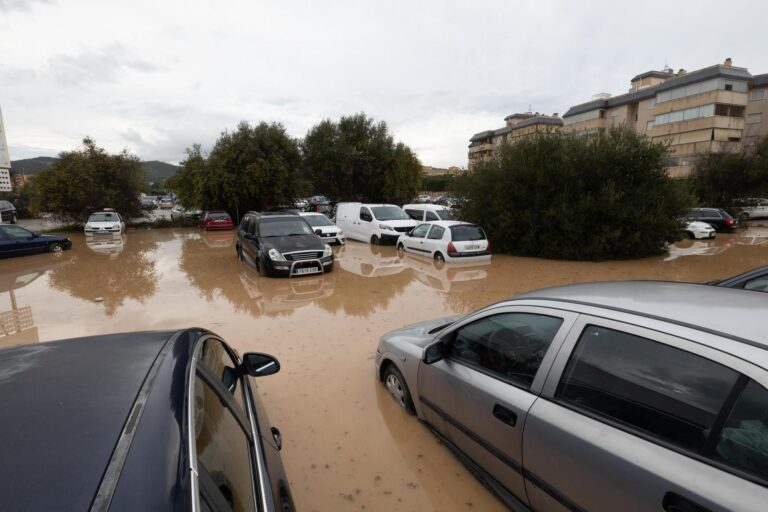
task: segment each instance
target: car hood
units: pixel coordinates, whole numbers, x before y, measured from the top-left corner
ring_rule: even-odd
[[[396,339],[398,343],[408,343],[423,348],[433,341],[436,333],[429,333],[434,329],[444,325],[453,323],[459,319],[462,315],[455,315],[457,316],[445,317],[417,323],[386,333],[381,340],[391,340]]]
[[[119,226],[121,223],[118,221],[105,221],[101,222],[87,222],[86,226],[103,228],[106,227],[110,227]]]
[[[312,250],[323,251],[325,247],[324,243],[318,236],[314,235],[305,235],[270,237],[264,238],[264,246],[268,248],[276,248],[280,253],[307,250]]]
[[[394,227],[415,227],[418,223],[413,220],[406,220],[402,219],[404,220],[400,220],[376,221],[380,224],[388,225]]]

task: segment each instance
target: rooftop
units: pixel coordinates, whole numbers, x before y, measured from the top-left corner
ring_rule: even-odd
[[[561,118],[558,117],[544,116],[539,115],[528,118],[512,126],[507,126],[494,130],[489,130],[477,133],[471,137],[470,142],[473,142],[487,138],[505,134],[528,127],[537,125],[556,126],[562,126],[563,122]],[[507,116],[507,119],[512,116]]]

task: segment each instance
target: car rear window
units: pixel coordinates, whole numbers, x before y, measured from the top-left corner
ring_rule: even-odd
[[[437,210],[436,213],[441,220],[454,220],[454,216],[452,211],[447,209],[443,210]]]
[[[212,219],[225,219],[225,220],[230,218],[229,214],[221,212],[222,213],[210,213],[209,212],[208,217]]]
[[[457,242],[468,241],[485,240],[486,238],[484,231],[479,226],[471,225],[459,225],[455,226],[451,226],[452,240]]]
[[[89,222],[119,222],[119,216],[115,213],[93,213],[89,218]]]

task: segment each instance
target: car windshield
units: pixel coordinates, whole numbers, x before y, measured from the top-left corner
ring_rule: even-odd
[[[325,216],[321,214],[322,215],[312,215],[304,216],[304,218],[311,226],[315,227],[326,226],[330,226],[334,224]]]
[[[438,210],[435,212],[441,220],[454,220],[454,216],[452,211],[447,209],[445,210]]]
[[[468,241],[485,240],[486,238],[485,234],[479,226],[471,225],[459,225],[450,227],[452,234],[452,241],[462,242],[463,241]]]
[[[230,217],[227,213],[221,212],[217,213],[210,213],[208,214],[208,218],[213,219],[221,219],[228,220]]]
[[[398,207],[394,206],[380,206],[378,207],[371,207],[372,212],[374,216],[378,220],[382,221],[399,220],[412,220],[403,210]]]
[[[89,217],[88,222],[119,222],[119,216],[115,213],[101,212],[99,213],[94,213]]]
[[[307,235],[314,234],[309,225],[303,220],[299,218],[277,218],[275,219],[263,219],[260,224],[260,232],[262,237],[275,237],[284,236]]]

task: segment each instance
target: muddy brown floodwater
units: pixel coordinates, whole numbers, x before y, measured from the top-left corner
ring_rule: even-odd
[[[114,332],[200,326],[217,332],[240,351],[266,351],[279,357],[283,371],[258,383],[272,422],[282,430],[284,441],[282,454],[298,509],[306,511],[387,510],[409,511],[501,511],[503,507],[416,418],[405,416],[374,378],[373,356],[380,334],[416,321],[470,311],[530,289],[582,281],[632,279],[665,279],[700,282],[733,275],[768,262],[768,227],[752,227],[732,235],[719,235],[715,241],[684,241],[672,246],[669,255],[632,261],[602,262],[566,262],[495,255],[488,266],[436,268],[431,262],[409,257],[400,259],[393,247],[374,248],[354,242],[334,249],[338,259],[334,271],[324,276],[289,279],[259,278],[254,270],[236,261],[233,232],[201,233],[196,230],[129,230],[122,238],[91,241],[73,234],[73,249],[59,256],[47,254],[0,261],[0,328],[21,332],[0,337],[0,346]]]

